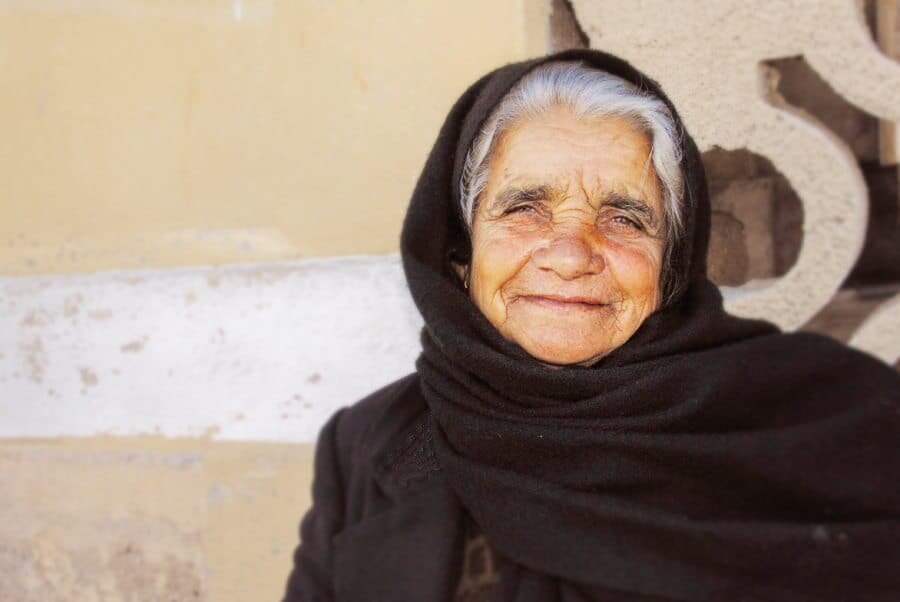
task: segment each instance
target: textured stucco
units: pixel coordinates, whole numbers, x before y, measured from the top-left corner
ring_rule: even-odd
[[[308,445],[280,445],[257,443],[216,443],[201,439],[176,441],[149,437],[12,441],[0,442],[0,595],[3,602],[166,602],[279,600],[291,563],[291,551],[298,541],[297,525],[308,503],[312,448]]]

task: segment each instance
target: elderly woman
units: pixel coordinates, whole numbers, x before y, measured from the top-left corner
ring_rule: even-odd
[[[316,452],[312,507],[304,518],[285,600],[433,601],[900,600],[900,379],[888,366],[830,340],[810,334],[784,334],[768,323],[731,318],[705,272],[710,209],[699,153],[670,102],[654,82],[614,56],[588,50],[572,51],[498,68],[471,86],[451,109],[418,182],[404,223],[401,250],[410,291],[425,321],[416,372],[334,414],[322,429]]]

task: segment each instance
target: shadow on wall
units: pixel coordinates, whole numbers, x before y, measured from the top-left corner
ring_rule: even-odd
[[[882,286],[900,282],[900,216],[900,194],[898,190],[898,165],[882,165],[879,148],[879,120],[848,102],[831,88],[808,64],[801,56],[767,62],[780,73],[776,92],[787,102],[826,126],[850,148],[857,160],[869,191],[869,213],[865,243],[859,259],[844,283],[844,287]]]
[[[785,177],[764,157],[745,150],[728,151],[716,147],[702,155],[708,178],[712,208],[712,229],[708,259],[709,277],[719,285],[739,286],[753,279],[778,277],[786,273],[796,262],[802,239],[803,210],[801,201]]]

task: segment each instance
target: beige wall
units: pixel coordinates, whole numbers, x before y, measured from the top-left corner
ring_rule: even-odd
[[[0,3],[0,232],[0,277],[261,261],[395,251],[401,218],[416,177],[449,105],[475,77],[502,63],[542,53],[546,45],[544,5],[540,0],[381,2],[258,0],[10,0]],[[207,438],[107,437],[0,440],[0,600],[34,601],[211,600],[218,602],[279,599],[288,573],[299,521],[308,504],[312,443],[222,442],[212,427]],[[130,332],[137,304],[78,285],[58,308],[28,292],[69,286],[63,275],[36,284],[0,279],[0,298],[11,312],[35,305],[0,335],[0,416],[5,432],[26,432],[45,423],[92,424],[103,407],[131,408],[145,431],[159,430],[158,418],[141,419],[132,395],[102,394],[103,387],[119,381],[137,390],[168,355],[157,346],[172,328],[164,319],[139,332]],[[221,290],[216,275],[176,291],[178,310],[187,312],[182,337],[197,323],[196,315],[218,315],[223,327],[196,334],[213,372],[222,361],[246,374],[246,346],[219,353],[212,346],[236,341],[232,325],[248,320],[233,295],[219,303],[205,294]],[[239,412],[220,410],[218,421],[253,424],[255,410],[280,412],[273,422],[250,428],[248,437],[313,412],[304,431],[315,431],[330,405],[266,397],[279,384],[250,371],[258,395]],[[162,399],[178,410],[165,416],[178,432],[200,405],[212,411],[233,399]],[[116,334],[84,351],[77,349],[112,318],[122,320]],[[125,279],[156,281],[158,290],[169,290],[169,272],[161,269]],[[313,365],[300,375],[304,385],[316,388],[319,368]],[[17,418],[16,408],[28,407],[44,418]],[[167,376],[202,383],[202,378],[182,377],[182,364]],[[262,315],[272,299],[262,299],[251,306]],[[109,346],[108,359],[85,361]],[[98,303],[96,312],[79,311],[82,303]],[[21,397],[25,380],[36,392]]]
[[[145,437],[124,439],[115,438],[5,441],[0,450],[0,601],[15,602],[212,601],[279,600],[290,568],[299,517],[308,504],[312,446],[212,442],[200,439],[171,440]]]
[[[123,268],[262,261],[341,254],[378,253],[395,251],[402,214],[426,153],[450,104],[475,77],[500,64],[545,50],[543,3],[539,0],[352,2],[295,2],[285,0],[8,0],[0,4],[0,116],[4,137],[0,157],[0,274],[58,273]]]

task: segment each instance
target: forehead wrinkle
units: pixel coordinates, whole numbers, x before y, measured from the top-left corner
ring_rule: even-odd
[[[590,198],[598,198],[602,200],[612,196],[616,196],[628,198],[642,203],[648,206],[652,210],[656,211],[656,206],[661,202],[655,185],[648,187],[646,182],[642,179],[640,187],[635,190],[619,179],[609,180],[598,179],[594,186],[590,188]],[[650,181],[655,183],[655,175],[651,172],[651,176]]]
[[[504,181],[499,184],[499,190],[494,196],[494,200],[503,200],[520,196],[524,193],[539,192],[550,198],[554,198],[564,195],[568,189],[568,182],[561,186],[557,177],[547,175],[537,176],[531,174],[511,175],[504,171]]]

